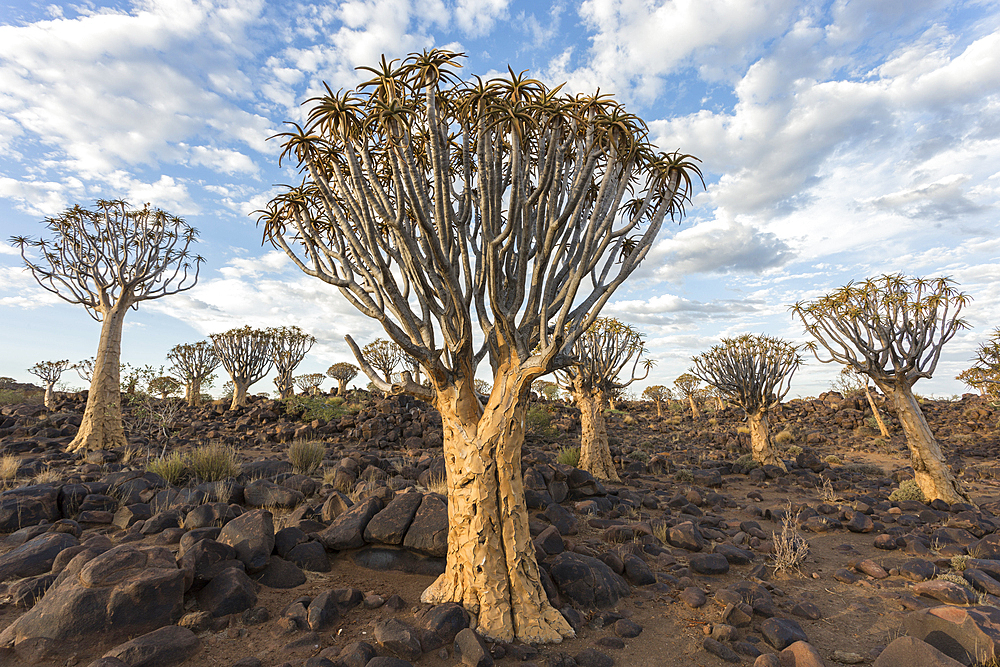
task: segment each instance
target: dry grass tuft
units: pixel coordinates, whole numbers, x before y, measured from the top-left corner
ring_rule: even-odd
[[[169,455],[156,458],[147,465],[146,470],[156,474],[163,478],[169,484],[178,486],[184,483],[190,474],[190,472],[186,458],[179,452],[174,451]]]
[[[782,529],[780,534],[772,533],[774,546],[772,558],[772,566],[776,573],[786,574],[793,570],[797,570],[800,565],[804,562],[809,553],[809,547],[808,543],[795,528],[795,523],[799,514],[791,515],[791,503],[787,503],[785,515],[782,520]]]
[[[233,448],[217,443],[213,443],[193,450],[187,457],[187,462],[192,472],[197,479],[203,482],[212,482],[238,476],[240,471],[237,454]]]
[[[567,446],[560,449],[557,458],[558,463],[575,467],[579,464],[580,454],[580,448]]]
[[[20,466],[20,461],[19,457],[12,455],[5,455],[0,460],[0,480],[5,486],[15,480]]]
[[[326,454],[326,448],[325,444],[319,441],[311,441],[299,440],[294,442],[289,446],[287,454],[293,467],[293,473],[308,475],[318,470]]]

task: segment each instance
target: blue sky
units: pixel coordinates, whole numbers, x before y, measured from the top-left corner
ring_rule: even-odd
[[[300,274],[282,255],[265,246],[250,214],[296,176],[277,166],[278,145],[265,141],[285,121],[303,118],[303,102],[326,81],[335,89],[362,80],[355,67],[434,46],[466,51],[466,72],[485,75],[513,67],[575,92],[609,91],[649,123],[652,139],[664,150],[678,149],[701,157],[709,188],[697,196],[683,224],[665,229],[646,262],[604,311],[643,330],[656,367],[644,384],[669,383],[720,337],[761,331],[803,343],[806,339],[786,307],[858,279],[887,272],[953,277],[974,299],[964,313],[972,327],[949,343],[934,378],[917,383],[917,392],[947,395],[964,391],[954,378],[1000,319],[1000,8],[995,1],[872,0],[861,2],[799,2],[788,0],[594,0],[548,4],[497,0],[360,0],[326,3],[162,0],[128,3],[39,4],[0,2],[0,236],[39,235],[43,217],[104,197],[152,203],[183,217],[202,232],[198,250],[207,260],[195,290],[144,304],[126,319],[122,361],[160,366],[170,347],[236,326],[297,324],[320,340],[298,372],[317,372],[350,357],[343,335],[365,343],[382,333],[323,283]],[[88,358],[95,353],[99,327],[80,306],[68,305],[37,287],[10,245],[0,246],[0,375],[29,380],[26,369],[39,360]],[[814,395],[826,389],[839,369],[813,361],[798,371],[791,394]],[[252,389],[273,390],[268,379]]]

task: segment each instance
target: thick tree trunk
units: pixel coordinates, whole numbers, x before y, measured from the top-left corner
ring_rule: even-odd
[[[478,632],[491,640],[509,642],[516,639],[529,643],[555,643],[575,633],[561,614],[551,606],[542,587],[528,524],[521,468],[521,451],[528,390],[532,378],[514,368],[501,367],[496,375],[493,390],[484,412],[479,404],[471,375],[452,387],[438,388],[436,403],[443,420],[448,492],[449,535],[446,571],[420,596],[424,603],[458,602],[478,614]]]
[[[46,408],[51,409],[54,401],[54,389],[55,381],[51,382],[47,382],[45,388],[45,393],[43,403]]]
[[[279,378],[278,385],[279,395],[280,399],[286,399],[294,396],[294,385],[292,381],[291,374],[287,375],[289,376]]]
[[[69,451],[108,449],[127,446],[122,420],[120,378],[120,356],[122,327],[127,310],[126,306],[119,309],[113,309],[104,314],[98,349],[95,361],[91,385],[82,421],[77,433],[68,446]]]
[[[662,417],[662,405],[661,401],[655,401],[656,409],[658,418]]]
[[[238,407],[246,405],[247,401],[247,396],[249,384],[243,381],[237,381],[233,378],[233,394],[230,409],[234,409]]]
[[[347,381],[343,379],[337,379],[338,383],[338,387],[337,396],[346,396],[347,388]]]
[[[188,396],[186,397],[189,405],[195,407],[199,405],[201,401],[201,379],[194,379],[188,386]]]
[[[767,411],[758,411],[749,415],[749,422],[752,458],[762,465],[775,465],[786,471],[787,469],[771,439]]]
[[[688,395],[689,404],[692,414],[692,419],[696,420],[700,418],[700,414],[693,394]]]
[[[578,467],[589,472],[598,479],[620,483],[609,448],[607,429],[603,414],[603,403],[601,397],[583,389],[574,388],[573,392],[574,400],[581,412],[581,439],[579,463]]]
[[[953,476],[945,461],[941,450],[928,424],[910,387],[904,384],[882,387],[892,399],[906,439],[911,458],[911,463],[915,473],[915,480],[923,492],[928,502],[935,499],[941,499],[950,504],[958,502],[972,502],[960,484]]]
[[[885,423],[881,416],[873,397],[867,384],[865,386],[865,394],[869,405],[872,411],[879,428],[881,436],[885,438],[891,437]]]

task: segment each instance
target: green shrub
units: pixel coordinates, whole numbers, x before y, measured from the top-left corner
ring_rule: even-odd
[[[148,472],[155,473],[164,479],[169,484],[177,486],[183,484],[190,474],[190,472],[186,458],[182,453],[176,451],[167,456],[162,456],[155,459],[148,464],[146,468]]]
[[[542,406],[531,406],[526,415],[525,422],[525,427],[527,432],[533,435],[547,437],[553,435],[555,431],[551,426],[551,416]]]
[[[757,468],[761,465],[758,461],[754,460],[751,454],[747,453],[737,458],[735,462],[736,465],[742,467],[745,472]]]
[[[575,467],[578,465],[580,457],[580,447],[564,447],[558,452],[557,460],[560,464],[569,465]]]
[[[288,449],[288,457],[293,467],[293,472],[300,474],[309,475],[319,468],[326,454],[326,447],[324,443],[317,441],[311,441],[299,440],[292,443]]]
[[[311,421],[317,419],[321,419],[328,422],[348,415],[355,414],[360,411],[360,406],[353,404],[347,404],[344,398],[339,396],[330,397],[322,396],[296,395],[284,400],[286,412],[297,417],[303,421]]]
[[[926,499],[923,492],[917,484],[915,480],[905,480],[900,484],[898,489],[894,490],[889,496],[889,500],[893,501],[910,500],[916,500],[924,503]]]
[[[44,391],[35,391],[12,389],[0,389],[0,405],[13,405],[25,403],[34,404],[40,404],[44,402]]]
[[[686,469],[680,469],[675,473],[674,477],[676,481],[684,483],[694,483],[694,475],[690,470]]]
[[[240,474],[240,467],[235,450],[222,444],[214,443],[193,450],[187,457],[187,462],[192,472],[197,479],[203,482],[210,482],[223,480]]]
[[[884,477],[885,473],[884,469],[877,465],[873,464],[846,464],[839,471],[846,473],[862,474],[867,476],[878,477]]]

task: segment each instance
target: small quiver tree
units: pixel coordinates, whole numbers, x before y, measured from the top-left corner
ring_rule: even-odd
[[[976,379],[984,394],[993,402],[1000,402],[1000,327],[993,332],[988,340],[980,345],[977,349],[975,360],[976,362],[972,369],[976,371]]]
[[[788,471],[771,439],[767,413],[779,404],[789,390],[792,376],[802,361],[797,347],[780,339],[764,335],[746,334],[732,339],[723,338],[720,344],[693,358],[694,366],[692,374],[716,388],[728,400],[744,409],[748,419],[751,438],[751,456],[762,465],[771,464]]]
[[[80,361],[71,366],[77,373],[81,379],[88,383],[91,383],[93,377],[95,358],[91,357]]]
[[[692,419],[696,420],[700,418],[700,412],[698,408],[697,399],[698,392],[701,382],[699,378],[689,373],[684,373],[674,380],[674,385],[681,397],[687,400],[692,414]]]
[[[284,399],[294,395],[294,388],[293,373],[316,341],[315,337],[304,332],[298,326],[283,326],[285,327],[268,328],[267,332],[271,339],[271,356],[277,375],[274,380],[280,398]]]
[[[34,240],[18,236],[11,241],[20,247],[22,258],[42,287],[71,303],[81,304],[94,319],[102,323],[101,331],[86,408],[78,432],[68,446],[71,451],[115,448],[127,444],[122,422],[119,371],[122,328],[128,308],[137,309],[140,303],[190,289],[196,284],[202,258],[188,254],[189,245],[196,240],[197,232],[181,219],[149,206],[137,209],[120,200],[106,201],[100,200],[93,211],[76,206],[56,217],[44,220],[53,238]],[[36,248],[42,257],[37,261],[27,257],[30,248]]]
[[[863,392],[880,431],[880,435],[884,438],[890,437],[887,426],[878,408],[870,389],[868,376],[860,373],[850,366],[843,366],[840,372],[839,383],[835,384],[835,388],[843,391],[845,395]]]
[[[653,362],[643,359],[644,345],[641,334],[634,328],[613,318],[598,318],[577,341],[573,349],[575,362],[555,374],[560,385],[571,394],[581,413],[581,441],[578,467],[589,472],[599,479],[620,482],[610,451],[607,430],[603,412],[608,403],[609,394],[646,377]],[[629,379],[621,382],[619,375],[629,368]],[[641,376],[636,374],[641,364],[646,371]]]
[[[362,355],[369,366],[380,372],[385,382],[391,383],[392,374],[397,366],[404,360],[404,353],[400,346],[393,342],[382,338],[378,338],[362,348]]]
[[[148,383],[147,388],[150,394],[158,396],[163,401],[178,391],[183,383],[170,376],[162,375],[152,378]]]
[[[321,373],[312,373],[296,376],[293,380],[295,385],[304,393],[310,395],[315,395],[319,393],[319,389],[326,376]]]
[[[326,375],[338,381],[338,395],[343,397],[346,393],[348,383],[358,375],[360,369],[353,364],[346,362],[339,362],[328,367]]]
[[[557,383],[546,380],[538,379],[532,385],[532,390],[546,400],[553,401],[559,398],[561,390]]]
[[[185,399],[190,406],[197,406],[201,400],[202,386],[211,384],[213,373],[221,364],[214,345],[208,341],[201,341],[192,344],[180,344],[175,346],[168,352],[167,357],[172,364],[170,372],[182,381],[185,387]]]
[[[656,407],[657,417],[662,417],[662,406],[664,402],[669,401],[672,397],[672,393],[670,389],[663,385],[652,385],[645,388],[641,395],[645,399],[653,401]]]
[[[70,367],[69,360],[61,360],[59,361],[52,361],[38,362],[27,371],[42,380],[45,389],[44,404],[46,408],[51,408],[53,404],[54,388],[55,384],[59,381],[62,373]]]
[[[949,503],[969,501],[969,497],[946,465],[941,449],[925,419],[911,387],[918,379],[932,377],[944,346],[965,324],[957,315],[970,298],[954,287],[951,279],[941,278],[930,280],[893,274],[850,284],[814,301],[798,303],[791,308],[815,340],[809,347],[819,361],[842,363],[869,377],[891,401],[906,437],[916,481],[928,500],[941,499]]]
[[[987,379],[983,370],[976,365],[960,372],[955,378],[984,397],[987,395],[987,389],[988,383],[984,381]]]
[[[436,50],[373,67],[373,78],[352,91],[325,94],[312,101],[308,127],[284,133],[284,156],[293,156],[305,173],[305,183],[272,201],[261,216],[266,238],[284,250],[302,271],[335,287],[361,312],[379,321],[389,338],[420,364],[431,386],[417,385],[406,370],[395,387],[375,370],[350,336],[346,338],[363,372],[384,391],[404,392],[433,403],[443,420],[449,523],[446,570],[420,597],[426,603],[460,602],[478,614],[478,631],[489,639],[555,642],[575,634],[563,616],[549,604],[541,582],[528,524],[521,468],[521,451],[530,385],[536,379],[568,364],[575,341],[589,328],[608,299],[646,256],[666,215],[681,214],[697,169],[688,156],[655,154],[647,141],[645,125],[606,96],[567,97],[524,75],[464,82],[457,78],[460,54]],[[475,387],[477,365],[488,357],[493,376],[491,392],[484,405]],[[473,326],[481,328],[481,347],[474,343]]]
[[[272,366],[271,347],[271,338],[268,331],[246,327],[235,328],[220,334],[209,335],[221,364],[230,376],[233,386],[232,399],[230,409],[245,405],[249,387],[267,375]]]

